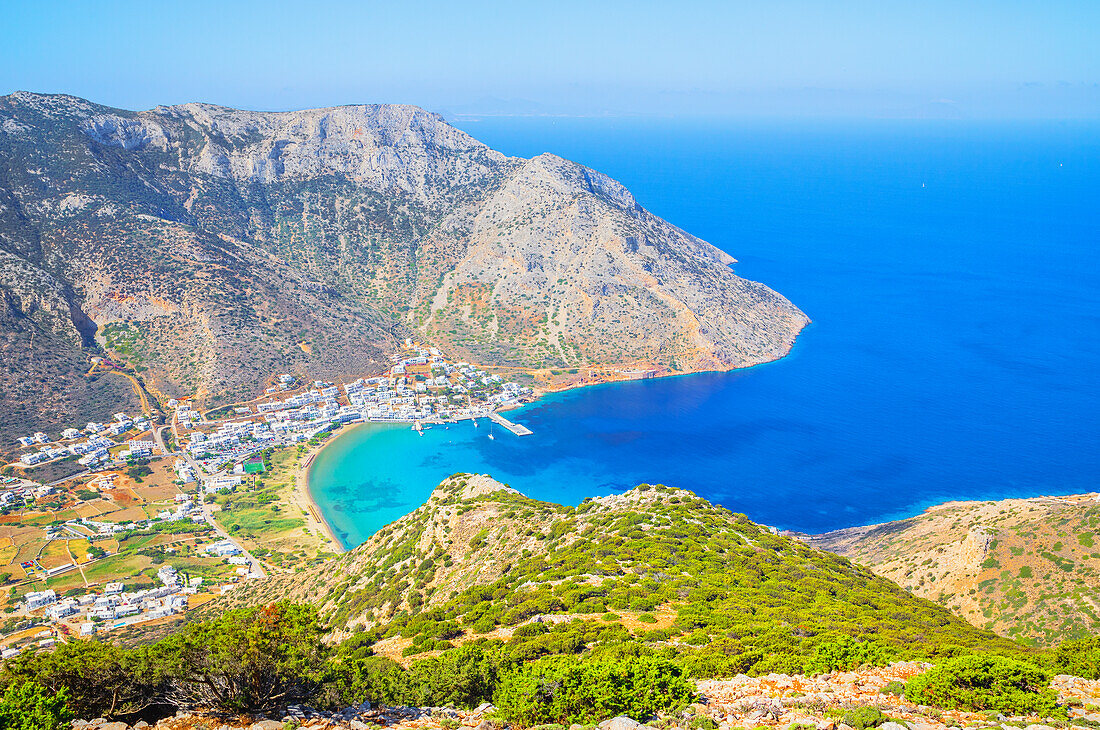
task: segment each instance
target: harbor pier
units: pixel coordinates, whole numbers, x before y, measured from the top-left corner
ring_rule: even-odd
[[[492,412],[488,417],[495,423],[505,428],[517,436],[522,436],[531,435],[533,432],[525,426],[511,422],[499,413]]]

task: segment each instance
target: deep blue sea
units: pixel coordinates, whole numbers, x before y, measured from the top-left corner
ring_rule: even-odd
[[[458,471],[486,472],[533,497],[567,503],[649,482],[685,487],[767,525],[813,532],[911,515],[936,502],[1100,490],[1100,125],[1095,123],[875,122],[737,122],[654,120],[512,118],[458,123],[472,135],[507,154],[531,156],[548,150],[607,173],[627,185],[644,207],[736,256],[736,272],[782,292],[813,319],[787,359],[750,370],[594,387],[552,396],[508,415],[534,430],[525,438],[464,423],[417,435],[405,427],[362,426],[342,436],[316,459],[310,482],[316,500],[349,547],[420,504],[443,477]]]

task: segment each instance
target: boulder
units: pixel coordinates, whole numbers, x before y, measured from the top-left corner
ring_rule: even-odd
[[[256,722],[250,726],[249,730],[282,730],[283,726],[283,723],[270,719],[266,719]]]
[[[640,727],[641,724],[631,718],[624,716],[618,716],[610,721],[607,727],[607,730],[635,730]]]
[[[888,721],[879,726],[879,730],[909,730],[906,725],[896,722],[892,721]]]

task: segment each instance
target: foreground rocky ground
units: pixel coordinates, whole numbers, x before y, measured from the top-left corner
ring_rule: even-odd
[[[1040,717],[1005,717],[987,713],[950,712],[912,704],[890,692],[892,688],[927,669],[930,665],[905,661],[888,667],[807,677],[775,674],[752,678],[742,675],[732,679],[698,681],[699,701],[678,715],[648,719],[647,726],[624,716],[600,723],[599,730],[633,730],[684,728],[729,730],[733,728],[789,728],[800,725],[805,730],[851,730],[844,715],[859,707],[878,708],[887,719],[881,730],[939,730],[947,728],[993,728],[1037,730],[1058,727],[1090,729],[1100,727],[1100,682],[1061,675],[1052,680],[1061,703],[1069,706],[1071,720],[1045,724]],[[495,718],[495,708],[487,704],[471,711],[447,708],[375,707],[366,704],[336,712],[320,712],[307,707],[290,707],[286,715],[276,718],[232,717],[181,713],[152,725],[135,723],[133,730],[277,730],[300,728],[363,730],[386,727],[414,730],[456,730],[461,727],[493,730],[507,726]],[[74,721],[74,730],[130,730],[127,724],[99,719]],[[580,725],[569,730],[582,730]]]

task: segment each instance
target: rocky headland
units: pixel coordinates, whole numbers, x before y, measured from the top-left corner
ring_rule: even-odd
[[[594,170],[547,153],[531,159],[506,157],[423,109],[397,105],[363,105],[289,112],[251,112],[203,104],[170,105],[140,112],[112,109],[76,97],[19,92],[0,98],[0,339],[0,440],[73,421],[100,419],[130,403],[125,380],[88,373],[90,357],[103,354],[124,365],[156,401],[190,396],[200,404],[221,405],[259,394],[273,373],[286,372],[331,380],[379,369],[395,340],[414,335],[470,361],[530,374],[549,389],[582,373],[592,380],[745,367],[784,356],[809,319],[781,295],[732,272],[732,257],[645,210],[621,184]]]

